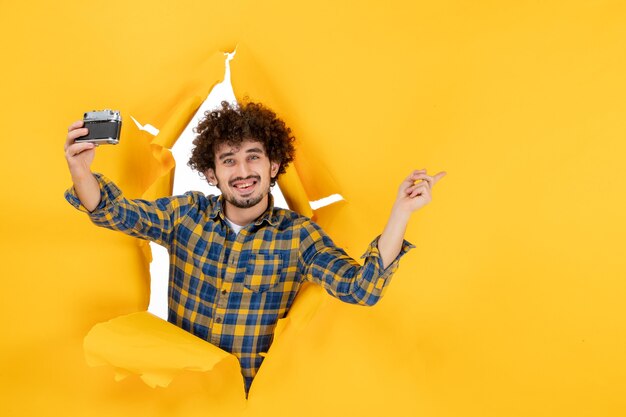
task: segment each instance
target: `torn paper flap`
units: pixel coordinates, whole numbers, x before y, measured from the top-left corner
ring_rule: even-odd
[[[84,352],[88,365],[93,366],[109,365],[114,368],[117,381],[131,375],[137,375],[150,387],[167,387],[176,375],[183,371],[210,372],[220,362],[228,363],[226,372],[240,375],[240,365],[235,356],[148,312],[138,312],[95,325],[84,339]]]

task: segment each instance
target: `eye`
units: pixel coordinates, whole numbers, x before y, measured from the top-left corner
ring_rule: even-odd
[[[225,165],[231,165],[235,162],[234,161],[233,159],[226,159],[221,162]]]
[[[249,160],[257,160],[261,158],[257,155],[251,155],[249,158]]]

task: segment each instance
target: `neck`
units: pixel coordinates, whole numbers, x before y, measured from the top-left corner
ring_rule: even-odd
[[[268,206],[269,202],[269,198],[267,194],[259,203],[252,207],[246,208],[240,208],[231,204],[227,201],[225,201],[224,212],[225,216],[232,222],[241,226],[246,226],[256,220],[264,213]]]

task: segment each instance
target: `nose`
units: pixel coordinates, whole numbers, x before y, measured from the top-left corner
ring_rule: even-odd
[[[246,162],[244,162],[237,165],[237,171],[236,173],[237,177],[246,178],[251,175],[252,171]]]

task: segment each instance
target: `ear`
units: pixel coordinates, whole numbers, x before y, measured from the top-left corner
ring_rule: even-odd
[[[210,184],[211,185],[213,185],[217,186],[218,180],[217,182],[217,178],[213,169],[209,168],[204,174],[207,180]]]
[[[281,164],[276,162],[271,162],[271,170],[270,168],[271,178],[273,179],[275,178],[280,168]]]

